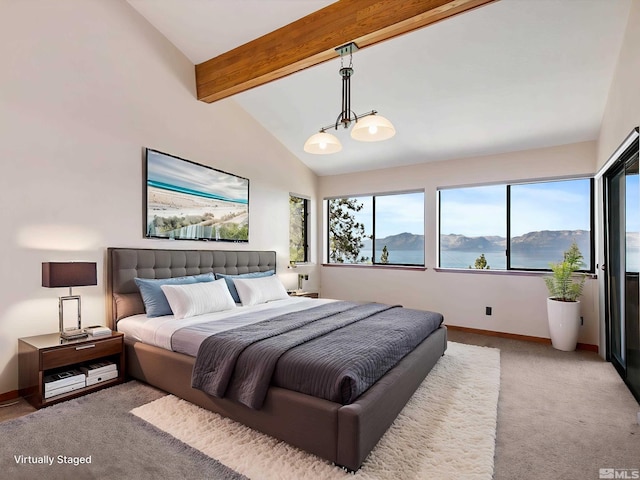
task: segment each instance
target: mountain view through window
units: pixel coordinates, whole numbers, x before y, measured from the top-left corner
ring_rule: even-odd
[[[329,230],[328,245],[328,258],[330,263],[401,265],[424,265],[424,191],[328,199]]]
[[[522,269],[547,270],[551,262],[559,262],[570,245],[575,241],[584,257],[584,270],[592,271],[591,258],[592,231],[592,179],[577,179],[523,184],[486,186],[466,188],[444,189],[440,191],[440,267],[447,268]]]

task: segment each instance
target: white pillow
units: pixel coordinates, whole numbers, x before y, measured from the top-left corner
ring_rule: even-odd
[[[230,293],[225,280],[221,279],[215,281],[181,285],[162,285],[161,288],[166,297],[170,307],[176,319],[181,319],[203,314],[231,309],[236,307],[235,303]]]
[[[243,306],[255,305],[275,300],[284,299],[288,298],[287,291],[279,279],[275,275],[261,278],[234,278],[233,280]]]

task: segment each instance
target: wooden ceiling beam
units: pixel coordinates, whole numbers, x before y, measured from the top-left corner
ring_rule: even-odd
[[[195,67],[198,100],[211,103],[337,57],[335,48],[354,41],[360,49],[428,25],[452,16],[498,0],[341,0],[285,26],[200,64]]]

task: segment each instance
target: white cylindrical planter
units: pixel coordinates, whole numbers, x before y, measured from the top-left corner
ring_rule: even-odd
[[[567,351],[572,351],[576,348],[580,324],[580,301],[568,302],[558,301],[548,297],[547,304],[549,329],[553,347],[560,350]]]

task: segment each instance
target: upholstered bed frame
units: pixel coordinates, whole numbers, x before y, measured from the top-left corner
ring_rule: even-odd
[[[194,361],[192,357],[125,338],[127,371],[130,376],[166,391],[202,407],[218,413],[352,470],[356,471],[446,349],[447,337],[444,325],[430,335],[412,352],[353,403],[345,405],[271,386],[262,410],[253,410],[233,401],[213,397],[191,387],[191,375]],[[275,269],[275,251],[167,250],[109,248],[107,276],[111,328],[117,329],[117,320],[145,310],[133,278],[164,278],[212,272],[217,273],[237,274]]]

